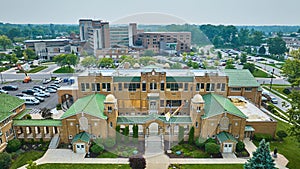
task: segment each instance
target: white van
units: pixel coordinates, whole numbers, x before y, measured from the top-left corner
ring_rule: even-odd
[[[37,105],[41,102],[38,100],[34,97],[18,97],[26,102],[25,103],[25,104],[30,105]]]

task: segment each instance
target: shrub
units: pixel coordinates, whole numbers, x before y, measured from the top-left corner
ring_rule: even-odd
[[[25,117],[25,119],[32,119],[31,115],[30,114],[26,114]]]
[[[192,126],[189,133],[188,143],[190,144],[194,144],[194,126]]]
[[[288,135],[284,130],[281,130],[277,131],[276,135],[278,136],[281,141],[284,140],[282,139],[288,136]]]
[[[20,150],[21,144],[20,140],[16,139],[14,139],[9,141],[8,140],[7,148],[6,146],[6,151],[9,153],[17,151],[19,148]]]
[[[205,152],[207,152],[209,154],[216,154],[220,152],[220,146],[214,143],[206,143],[205,146]]]
[[[263,139],[265,139],[266,142],[269,142],[273,140],[273,138],[270,134],[266,134],[256,133],[258,134],[254,134],[254,138],[252,138],[256,141],[260,141],[259,142]]]
[[[288,95],[292,92],[287,88],[285,88],[282,92],[287,95]]]
[[[142,156],[133,156],[135,157],[130,157],[129,160],[129,164],[132,169],[145,169],[146,167],[146,161],[144,157]]]
[[[245,146],[245,144],[243,142],[239,141],[236,145],[236,152],[242,152],[244,150]]]
[[[102,144],[93,144],[91,148],[91,152],[97,154],[101,153],[102,151],[103,153],[104,147]]]
[[[217,141],[215,139],[209,138],[204,142],[207,143],[213,143],[217,144]]]
[[[8,153],[4,152],[3,152],[1,153],[0,154],[0,168],[3,169],[9,169],[9,168],[11,164],[11,160],[12,162],[11,157]]]
[[[104,143],[105,147],[110,148],[112,148],[116,143],[115,139],[111,138],[108,138],[104,140]]]
[[[197,139],[196,138],[195,145],[199,148],[204,148],[205,146],[205,144],[206,140],[204,138],[200,137]]]

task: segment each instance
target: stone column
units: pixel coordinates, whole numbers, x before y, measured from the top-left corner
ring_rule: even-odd
[[[22,128],[24,135],[24,139],[27,139],[27,132],[26,128],[28,127],[22,127]]]
[[[29,127],[31,128],[31,132],[34,140],[35,138],[36,140],[36,134],[35,127]]]
[[[53,127],[50,127],[49,129],[49,133],[51,138],[53,137]]]
[[[40,129],[41,137],[44,141],[45,135],[44,127],[39,127]]]

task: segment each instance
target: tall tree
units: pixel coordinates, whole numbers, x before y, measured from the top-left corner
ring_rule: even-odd
[[[274,161],[271,156],[270,154],[270,150],[269,143],[266,143],[264,139],[259,143],[259,147],[255,150],[257,151],[253,152],[253,157],[251,158],[245,163],[244,168],[247,169],[275,169],[275,165]]]
[[[261,55],[265,55],[266,51],[265,47],[263,46],[261,46],[258,51],[259,54]]]
[[[8,46],[12,44],[11,40],[6,36],[5,35],[1,35],[0,38],[0,47],[1,45],[4,51],[5,51],[7,47]]]
[[[251,63],[246,63],[245,65],[244,63],[243,69],[248,69],[252,74],[255,70],[255,64]]]
[[[235,66],[233,64],[233,60],[227,60],[226,64],[225,69],[235,69]]]
[[[94,65],[96,65],[96,58],[92,56],[87,56],[89,57],[85,57],[81,62],[81,65],[84,67],[90,67]]]
[[[287,59],[284,64],[282,68],[282,72],[288,79],[288,80],[292,85],[293,86],[299,86],[300,84],[300,49],[299,49],[291,52],[291,55],[292,59]]]
[[[113,63],[114,62],[112,58],[101,58],[100,60],[99,58],[98,65],[100,67],[111,67]]]
[[[195,131],[194,126],[192,126],[189,132],[189,136],[188,141],[189,144],[194,144],[194,129]]]
[[[28,56],[26,57],[30,60],[33,60],[37,58],[36,54],[35,53],[32,49],[28,48],[23,51],[23,56]]]
[[[284,54],[287,50],[285,41],[280,37],[274,37],[276,38],[271,38],[267,41],[269,48],[269,52],[272,54],[276,55],[280,55]]]
[[[245,64],[247,61],[247,55],[244,53],[241,54],[240,62],[243,64]]]
[[[300,141],[300,117],[300,91],[294,90],[293,90],[289,97],[292,101],[291,103],[292,107],[287,111],[288,115],[289,115],[290,123],[292,123],[292,127],[291,125],[290,132],[291,136],[295,136],[299,143]]]

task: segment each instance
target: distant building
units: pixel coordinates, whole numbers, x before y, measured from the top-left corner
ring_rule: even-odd
[[[298,50],[300,47],[300,40],[296,37],[282,37],[282,38],[285,42],[286,43],[286,47],[288,48],[290,52],[294,50]]]
[[[112,47],[115,45],[121,45],[129,47],[132,47],[133,45],[133,37],[136,35],[137,27],[136,23],[131,23],[128,25],[114,25],[110,26],[110,46]]]
[[[30,48],[30,49],[34,50],[39,59],[50,60],[52,60],[53,57],[60,54],[71,53],[72,51],[76,53],[78,52],[80,47],[76,45],[71,45],[71,40],[69,39],[46,39],[44,40],[28,40],[24,41],[26,48]]]

